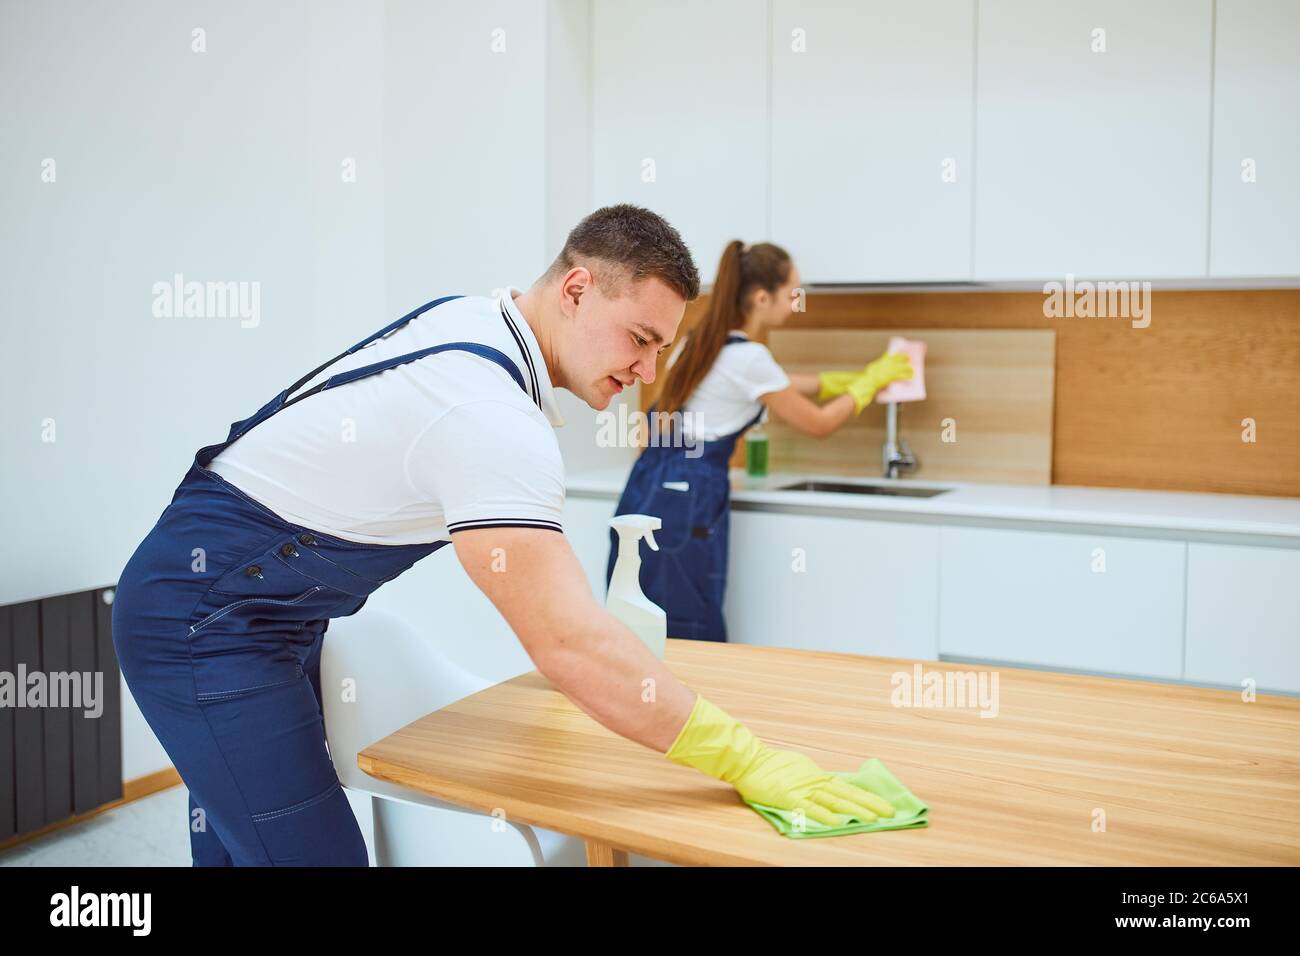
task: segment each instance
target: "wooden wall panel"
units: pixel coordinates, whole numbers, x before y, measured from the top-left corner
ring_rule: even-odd
[[[1126,318],[1045,318],[1042,292],[977,292],[816,293],[808,295],[806,312],[791,315],[785,328],[958,329],[1053,329],[1056,333],[1055,399],[1052,482],[1056,484],[1288,496],[1300,496],[1300,290],[1155,291],[1150,295],[1150,326],[1136,329]],[[705,296],[688,305],[682,334],[704,313]],[[1242,442],[1243,418],[1255,420],[1256,441]],[[648,408],[658,391],[654,386],[642,388],[642,408]],[[743,465],[743,442],[732,462]]]
[[[899,404],[899,430],[919,465],[906,476],[920,480],[1049,485],[1051,481],[1053,405],[1054,332],[1039,330],[916,330],[908,335],[926,343],[926,401]],[[775,418],[769,418],[770,458],[784,470],[814,473],[882,476],[882,449],[886,431],[886,405],[872,403],[837,432],[822,438],[812,437]],[[811,374],[829,367],[859,367],[885,351],[892,332],[867,329],[814,330],[782,328],[769,332],[770,347],[776,360],[789,372]],[[945,423],[951,423],[950,440],[944,442]]]

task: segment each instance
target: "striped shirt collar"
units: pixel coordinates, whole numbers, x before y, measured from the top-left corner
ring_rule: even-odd
[[[499,300],[501,314],[524,359],[524,367],[520,367],[530,397],[554,427],[559,427],[566,423],[559,409],[554,389],[538,342],[531,328],[514,301],[514,295],[523,294],[523,290],[510,286],[505,286]]]

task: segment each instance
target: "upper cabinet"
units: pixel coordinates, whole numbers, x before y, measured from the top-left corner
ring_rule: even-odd
[[[677,227],[692,250],[704,283],[711,283],[724,245],[733,238],[753,243],[768,238],[767,8],[751,0],[712,0],[706,4],[686,0],[601,0],[593,4],[593,198],[597,206],[626,201],[651,208]]]
[[[971,278],[971,233],[974,0],[832,2],[828,0],[774,0],[771,37],[772,95],[772,238],[790,250],[808,283],[960,280]]]
[[[1300,122],[1296,117],[1300,111],[1300,4],[1293,0],[1217,0],[1214,82],[1212,205],[1210,274],[1245,277],[1300,275]]]
[[[1300,123],[1291,119],[1300,100],[1300,0],[721,0],[601,1],[592,4],[594,198],[598,204],[628,200],[656,209],[683,231],[709,284],[727,239],[772,240],[790,249],[806,283],[1019,282],[1199,280],[1213,277],[1300,278]]]
[[[1062,279],[1067,275],[1136,280],[1206,276],[1207,265],[1208,179],[1212,42],[1211,0],[1095,0],[1045,3],[1040,0],[984,0],[980,3],[976,131],[975,276],[976,280]]]

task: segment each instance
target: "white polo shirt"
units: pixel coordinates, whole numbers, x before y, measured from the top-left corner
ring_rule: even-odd
[[[528,526],[560,531],[565,489],[563,465],[554,429],[564,424],[538,342],[513,300],[521,291],[509,286],[500,297],[465,296],[434,307],[387,337],[338,361],[293,394],[300,394],[329,376],[435,345],[456,341],[478,342],[498,349],[520,369],[528,393],[497,363],[462,349],[448,350],[310,396],[279,411],[217,455],[208,467],[287,521],[355,542],[394,545],[446,541],[456,531],[489,526]]]
[[[787,388],[792,382],[763,343],[749,341],[744,332],[732,331],[748,341],[724,345],[711,367],[681,409],[692,414],[683,420],[683,435],[688,441],[694,439],[713,440],[740,430],[762,409],[761,423],[768,421],[768,410],[759,400],[760,396]],[[666,369],[676,363],[686,339],[667,360]]]

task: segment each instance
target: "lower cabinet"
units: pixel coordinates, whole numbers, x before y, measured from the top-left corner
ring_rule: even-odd
[[[1300,693],[1300,550],[1106,535],[923,524],[751,510],[733,507],[725,613],[731,642],[921,660],[974,659],[1066,670],[1237,686],[1249,678],[1260,691]],[[599,602],[603,604],[613,498],[578,498],[565,502],[565,529]],[[653,561],[653,552],[643,546],[642,561]]]
[[[1250,679],[1259,690],[1300,692],[1300,551],[1250,546],[1190,543],[1188,558],[1188,581],[1186,679],[1238,686]]]
[[[731,516],[728,579],[724,609],[730,642],[932,660],[937,659],[937,617],[938,527],[899,523],[733,510]],[[609,521],[616,505],[612,499],[571,497],[565,503],[564,529],[601,605],[606,597],[605,577],[609,551]],[[654,561],[654,552],[642,545],[642,563]]]
[[[945,526],[942,531],[939,616],[940,652],[945,656],[987,659],[1107,673],[1175,679],[1182,678],[1185,542],[1094,535]]]
[[[610,548],[610,520],[614,515],[616,504],[615,499],[570,497],[565,502],[562,527],[586,574],[598,603],[604,606],[606,595],[606,571]],[[648,546],[643,544],[641,554],[643,563],[651,552]]]
[[[730,642],[928,660],[937,659],[938,640],[937,623],[939,532],[938,526],[751,511],[733,510],[725,612]]]

